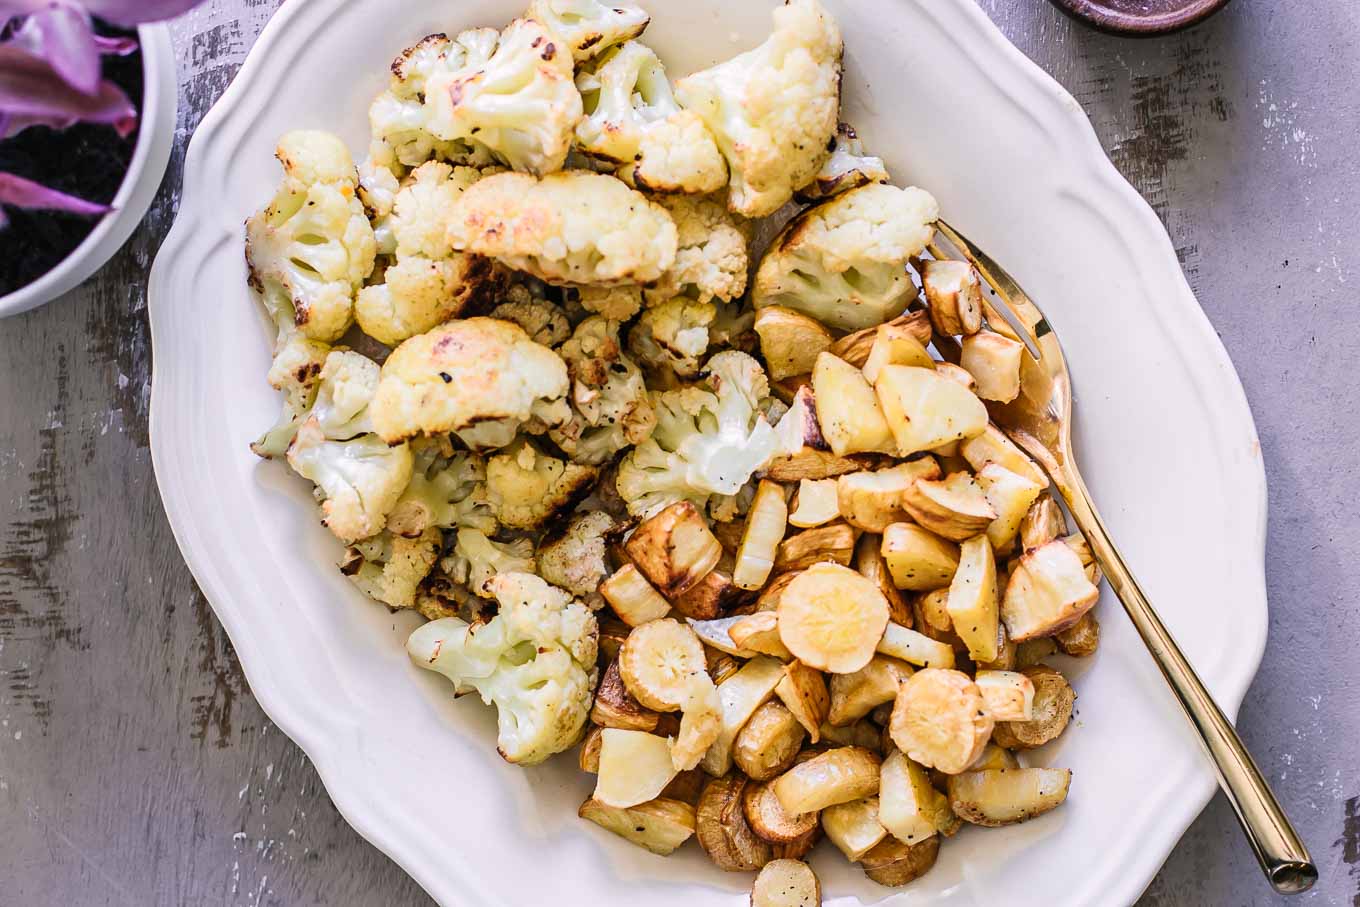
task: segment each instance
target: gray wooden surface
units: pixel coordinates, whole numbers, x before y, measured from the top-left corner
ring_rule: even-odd
[[[144,296],[148,266],[173,217],[183,148],[196,123],[230,81],[277,0],[218,0],[173,25],[181,76],[181,113],[175,161],[147,223],[99,278],[47,308],[0,324],[0,905],[426,905],[421,889],[343,823],[301,752],[270,723],[250,694],[227,639],[182,562],[161,512],[146,442],[150,355]],[[1004,32],[1081,100],[1111,157],[1165,221],[1191,283],[1238,365],[1258,423],[1270,480],[1269,584],[1272,603],[1270,649],[1240,715],[1244,735],[1307,839],[1322,872],[1321,883],[1303,902],[1360,906],[1360,663],[1355,654],[1360,637],[1360,525],[1355,492],[1360,475],[1360,390],[1353,378],[1360,264],[1355,215],[1360,171],[1360,5],[1346,0],[1239,0],[1211,24],[1183,35],[1137,44],[1075,28],[1040,0],[982,0]],[[1145,905],[1239,905],[1272,903],[1220,797],[1200,817],[1145,896]]]

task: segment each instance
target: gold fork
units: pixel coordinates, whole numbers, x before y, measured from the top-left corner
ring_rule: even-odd
[[[971,262],[1009,312],[1004,314],[984,295],[984,305],[990,328],[1025,344],[1030,354],[1022,357],[1020,395],[1012,404],[987,403],[994,423],[1043,466],[1091,547],[1092,553],[1202,741],[1216,769],[1220,786],[1232,805],[1263,871],[1276,891],[1290,895],[1308,890],[1319,876],[1307,850],[1237,733],[1214,701],[1145,596],[1112,541],[1078,469],[1073,453],[1071,433],[1072,411],[1071,377],[1056,334],[1040,309],[1002,267],[947,223],[937,222],[938,233]],[[930,252],[935,258],[947,257],[933,243]]]

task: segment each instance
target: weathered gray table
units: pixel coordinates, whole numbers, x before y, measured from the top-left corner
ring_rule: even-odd
[[[160,508],[146,444],[150,354],[144,295],[149,264],[174,215],[183,149],[195,125],[224,89],[275,6],[275,0],[220,0],[173,25],[180,60],[182,115],[177,154],[156,206],[136,237],[98,279],[43,310],[0,324],[0,850],[0,903],[32,905],[424,905],[430,901],[412,881],[342,822],[302,753],[269,722],[249,693],[228,641],[181,560]],[[1360,248],[1354,228],[1360,170],[1360,4],[1339,0],[1303,4],[1239,0],[1211,24],[1186,34],[1144,43],[1102,37],[1071,25],[1041,0],[982,0],[1004,31],[1082,101],[1113,160],[1164,218],[1191,283],[1238,365],[1256,415],[1270,480],[1269,582],[1273,615],[1268,653],[1240,715],[1242,731],[1311,846],[1323,878],[1305,902],[1360,905],[1360,663],[1355,654],[1360,637],[1360,521],[1355,490],[1360,479],[1360,387],[1355,380]],[[1144,898],[1146,905],[1246,905],[1272,902],[1221,797],[1201,816]]]

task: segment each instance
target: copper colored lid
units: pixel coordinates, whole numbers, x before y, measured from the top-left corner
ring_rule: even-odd
[[[1229,0],[1050,0],[1060,9],[1072,17],[1111,33],[1132,36],[1147,36],[1164,34],[1198,24],[1228,4]]]

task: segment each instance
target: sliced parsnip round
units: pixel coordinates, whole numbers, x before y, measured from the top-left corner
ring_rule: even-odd
[[[1030,721],[1002,721],[997,723],[994,734],[995,742],[1008,749],[1028,749],[1041,746],[1056,738],[1066,729],[1071,717],[1076,694],[1061,673],[1045,664],[1024,668],[1021,673],[1031,681],[1034,687]]]
[[[766,864],[761,870],[753,885],[751,896],[751,907],[818,907],[821,903],[821,890],[819,881],[811,868],[805,863],[798,860],[778,859]]]
[[[764,840],[778,844],[786,844],[800,841],[817,828],[819,823],[819,815],[816,811],[792,815],[784,809],[768,783],[754,783],[748,785],[743,792],[743,806],[744,814],[753,831]]]
[[[889,609],[887,601],[874,583],[850,569],[835,564],[819,563],[811,566],[790,583],[781,596],[778,611],[779,634],[784,644],[798,660],[812,667],[837,673],[849,673],[859,670],[869,663],[888,623]]]
[[[914,761],[951,775],[963,772],[978,758],[992,733],[994,721],[985,709],[981,693],[967,674],[950,669],[925,669],[915,673],[902,687],[897,698],[890,725],[892,741]]]
[[[794,841],[787,843],[771,845],[772,853],[775,859],[791,859],[800,860],[805,858],[823,837],[819,822],[812,830],[802,837]]]
[[[775,794],[786,811],[796,814],[821,810],[827,807],[874,795],[879,791],[880,758],[874,753],[861,747],[847,746],[828,750],[795,765],[772,783]]]
[[[1093,611],[1088,611],[1074,625],[1055,634],[1054,641],[1065,654],[1076,657],[1086,657],[1092,655],[1098,648],[1100,633],[1100,625]]]
[[[608,728],[602,734],[597,782],[593,798],[608,806],[627,808],[656,799],[677,773],[672,764],[671,741],[645,732]]]
[[[711,780],[705,787],[700,797],[697,809],[697,835],[700,845],[718,867],[726,871],[750,871],[759,869],[772,859],[770,844],[756,835],[747,821],[744,813],[743,796],[746,787],[750,782],[744,776],[733,774]]]
[[[707,676],[703,644],[691,628],[672,619],[663,619],[649,622],[633,629],[621,648],[618,663],[621,677],[628,691],[644,706],[661,711],[673,711],[681,708],[689,697],[694,678],[701,673]]]
[[[915,844],[908,844],[889,836],[862,857],[859,862],[867,877],[878,884],[890,887],[903,886],[925,874],[934,865],[940,845],[940,837],[933,836]]]

